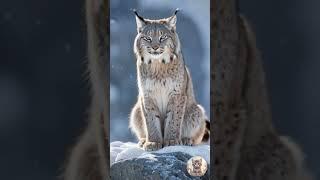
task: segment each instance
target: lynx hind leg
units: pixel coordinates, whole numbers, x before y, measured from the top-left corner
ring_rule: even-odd
[[[202,141],[203,137],[205,133],[205,127],[206,125],[205,120],[206,118],[205,113],[203,109],[200,105],[194,104],[186,109],[184,119],[182,123],[182,132],[181,136],[182,144],[185,145],[193,145],[200,144]]]
[[[138,139],[138,145],[142,148],[146,140],[146,129],[145,125],[142,115],[141,108],[139,103],[140,102],[136,103],[132,110],[130,115],[130,119],[129,126],[132,131],[136,136]]]

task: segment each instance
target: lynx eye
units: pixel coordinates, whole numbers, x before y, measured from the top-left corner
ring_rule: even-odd
[[[152,40],[151,37],[143,37],[144,40],[150,43],[151,43]]]
[[[161,43],[162,42],[168,38],[167,35],[163,35],[165,36],[161,36],[159,39]]]

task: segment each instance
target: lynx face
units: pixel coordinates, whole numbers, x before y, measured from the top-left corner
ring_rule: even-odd
[[[180,42],[176,32],[176,15],[164,19],[156,20],[145,19],[136,14],[137,31],[138,33],[135,39],[134,50],[136,54],[140,59],[141,61],[149,64],[154,61],[158,60],[163,63],[168,63],[174,59],[177,53],[180,49]]]
[[[194,169],[196,170],[200,170],[202,166],[202,159],[192,159],[192,164]]]
[[[207,169],[207,164],[205,160],[201,157],[199,156],[195,156],[188,160],[187,165],[187,169],[188,173],[192,176],[202,176],[206,173]]]

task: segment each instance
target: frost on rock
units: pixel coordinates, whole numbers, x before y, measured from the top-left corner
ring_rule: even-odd
[[[173,146],[165,147],[159,150],[149,152],[145,151],[136,144],[129,142],[125,143],[117,141],[110,144],[111,178],[114,179],[135,179],[139,178],[144,177],[144,179],[178,179],[209,179],[209,170],[207,172],[203,177],[193,177],[189,175],[186,169],[186,164],[189,159],[194,156],[200,156],[204,158],[207,162],[209,168],[210,158],[210,145],[186,146]]]
[[[207,162],[209,165],[210,161],[210,146],[205,144],[201,145],[193,146],[181,146],[183,145],[175,146],[171,146],[165,147],[156,151],[148,151],[150,152],[145,151],[141,148],[135,143],[130,142],[124,143],[119,141],[115,141],[110,144],[110,155],[111,159],[110,161],[111,165],[119,161],[135,158],[140,158],[147,157],[148,154],[155,153],[159,153],[164,154],[162,153],[182,152],[188,154],[191,156],[200,156],[204,158]]]

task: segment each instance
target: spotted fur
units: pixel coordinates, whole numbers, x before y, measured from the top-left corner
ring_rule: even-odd
[[[146,150],[155,150],[165,146],[182,144],[187,145],[195,145],[201,142],[206,131],[206,117],[203,109],[196,101],[194,97],[191,77],[189,72],[184,63],[181,51],[179,38],[176,32],[176,23],[177,19],[176,14],[168,18],[157,20],[152,20],[143,18],[136,13],[137,31],[138,33],[135,39],[134,46],[134,52],[136,56],[137,74],[138,87],[139,91],[138,100],[131,113],[130,118],[130,128],[139,140],[139,144]]]

